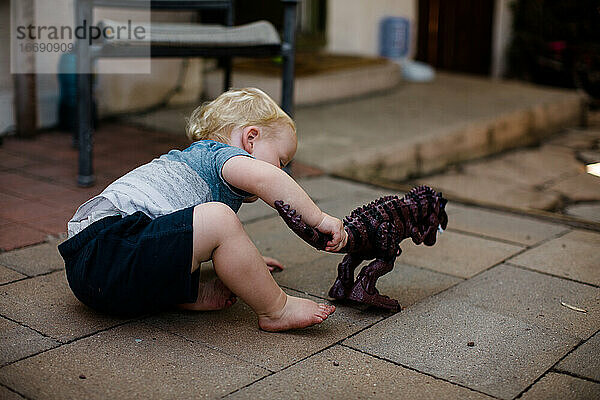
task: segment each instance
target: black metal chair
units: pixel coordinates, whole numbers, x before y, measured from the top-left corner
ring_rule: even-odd
[[[85,20],[88,26],[92,25],[92,12],[94,7],[138,8],[150,6],[151,10],[170,10],[174,11],[191,10],[221,10],[225,17],[224,25],[220,26],[196,24],[151,24],[150,56],[154,58],[165,57],[196,57],[219,58],[224,68],[224,90],[230,89],[232,57],[263,57],[282,56],[282,109],[293,117],[294,67],[296,10],[297,0],[281,0],[284,7],[283,38],[280,38],[272,25],[266,21],[240,26],[233,26],[234,9],[232,0],[76,0],[76,26],[81,26]],[[148,48],[135,43],[129,43],[125,40],[105,41],[94,42],[89,46],[87,40],[80,40],[76,46],[78,75],[77,82],[77,135],[79,148],[78,185],[84,187],[92,186],[95,181],[92,156],[93,140],[92,101],[93,91],[91,83],[91,67],[96,59],[106,57],[148,57]]]

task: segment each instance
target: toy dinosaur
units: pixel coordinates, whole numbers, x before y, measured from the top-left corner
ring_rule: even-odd
[[[395,259],[401,254],[400,241],[410,237],[416,245],[423,243],[428,246],[435,245],[437,232],[442,232],[447,227],[448,219],[445,209],[447,200],[427,186],[419,186],[408,192],[404,197],[392,196],[385,196],[354,210],[343,219],[344,228],[348,236],[347,244],[339,251],[347,254],[339,265],[337,278],[329,292],[329,296],[336,299],[348,299],[375,306],[397,311],[401,309],[397,301],[379,293],[375,286],[378,278],[393,270]],[[323,250],[331,237],[307,225],[293,208],[281,201],[275,201],[275,207],[288,226],[300,237],[315,248]],[[365,266],[354,281],[354,271],[364,260],[374,260]]]

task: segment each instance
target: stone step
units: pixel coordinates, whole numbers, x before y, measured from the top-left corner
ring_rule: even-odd
[[[355,67],[337,68],[329,68],[296,74],[295,83],[294,103],[298,106],[327,102],[361,96],[393,88],[401,82],[401,71],[399,65],[386,60],[374,59],[379,61],[377,62],[359,64]],[[235,69],[232,74],[232,87],[238,88],[245,87],[257,87],[268,93],[276,102],[281,103],[281,83],[280,72],[276,70],[269,74],[259,71],[246,68],[239,71]],[[210,98],[216,98],[223,90],[223,71],[219,69],[207,73],[205,83],[205,94]]]

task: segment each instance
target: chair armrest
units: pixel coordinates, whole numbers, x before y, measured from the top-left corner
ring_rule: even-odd
[[[151,9],[160,10],[191,10],[214,9],[228,9],[232,7],[232,1],[228,0],[92,0],[93,6],[105,7],[128,8],[147,8],[149,5]]]

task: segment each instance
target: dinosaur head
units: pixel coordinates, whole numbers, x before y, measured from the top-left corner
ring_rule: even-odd
[[[442,193],[435,193],[435,194],[431,199],[432,202],[431,207],[431,213],[428,219],[428,226],[425,227],[426,231],[423,242],[427,246],[433,246],[436,242],[438,233],[441,234],[447,228],[448,218],[445,208],[447,200],[442,197]]]
[[[437,193],[432,189],[426,186],[420,186],[413,189],[409,192],[411,198],[418,203],[422,210],[427,210],[422,214],[423,218],[420,222],[418,227],[413,227],[413,233],[411,236],[414,243],[419,244],[423,243],[427,246],[433,246],[436,242],[437,238],[437,234],[442,232],[447,228],[448,218],[445,208],[447,200],[443,198],[442,193]]]

